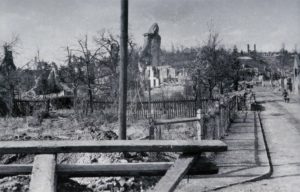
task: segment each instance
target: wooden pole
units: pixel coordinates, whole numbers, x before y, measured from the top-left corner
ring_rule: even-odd
[[[124,140],[126,140],[126,119],[127,97],[127,76],[128,54],[128,0],[121,0],[121,26],[120,47],[120,67],[119,88],[119,139]]]
[[[202,127],[201,122],[202,116],[201,109],[199,109],[198,108],[197,113],[198,124],[196,124],[197,130],[197,140],[201,140],[202,138],[202,129],[201,125]]]

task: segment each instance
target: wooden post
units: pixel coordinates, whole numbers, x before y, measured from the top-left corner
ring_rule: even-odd
[[[47,99],[46,102],[46,109],[45,109],[48,114],[50,111],[50,99]]]
[[[162,127],[160,126],[158,126],[158,140],[162,140]],[[170,125],[168,124],[166,125],[170,127]]]
[[[120,67],[119,88],[119,139],[124,140],[126,140],[126,121],[127,99],[127,76],[128,54],[128,0],[121,0],[121,26],[120,47]]]
[[[226,132],[230,124],[230,115],[231,117],[230,112],[230,100],[227,100],[227,121]]]
[[[216,110],[217,110],[214,115],[215,115],[215,120],[217,131],[217,139],[220,139],[222,136],[221,131],[221,127],[220,123],[221,125],[220,116],[220,107],[219,103],[216,103],[215,106]]]
[[[224,132],[225,128],[225,124],[227,124],[223,122],[225,121],[224,114],[224,103],[222,100],[220,103],[220,125],[221,135],[224,136],[225,134],[225,130]]]
[[[31,178],[29,190],[31,192],[55,192],[56,190],[56,177],[55,173],[56,167],[56,159],[55,155],[51,154],[50,155],[46,154],[42,154],[44,155],[36,155],[34,159],[34,163],[33,165]]]
[[[201,115],[201,109],[198,109],[197,112],[197,117],[199,120],[197,124],[197,140],[201,140],[202,136],[202,132],[201,121],[201,117],[202,113]]]
[[[149,140],[154,140],[154,135],[155,127],[155,123],[153,119],[151,118],[150,117],[149,123],[150,127],[149,125]]]
[[[191,166],[193,162],[196,158],[198,156],[195,156],[181,155],[167,171],[166,173],[157,184],[153,190],[150,191],[157,192],[172,192],[174,191],[181,180],[186,174]]]
[[[223,106],[222,104],[223,108],[223,125],[224,123],[223,128],[223,132],[225,132],[227,125],[228,121],[227,123],[228,118],[227,111],[227,105],[226,101],[223,101]]]
[[[158,128],[157,133],[158,133],[157,135],[157,139],[160,140],[162,139],[162,127],[163,125],[165,130],[166,128],[168,131],[168,133],[171,128],[171,124],[169,123],[156,127]],[[164,113],[161,117],[161,118],[166,120],[170,118],[168,116],[164,111]]]
[[[239,97],[237,95],[235,96],[236,108],[235,106],[236,112],[239,110],[239,105],[238,107],[239,103]]]
[[[151,83],[150,78],[147,82],[148,88],[148,116],[149,114],[148,118],[154,118],[153,114],[152,114],[151,99]]]

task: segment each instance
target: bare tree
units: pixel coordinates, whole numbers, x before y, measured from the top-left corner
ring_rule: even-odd
[[[209,93],[209,97],[213,97],[212,92],[214,88],[217,84],[217,79],[219,71],[218,72],[219,67],[218,56],[218,48],[217,50],[218,42],[218,38],[219,34],[217,33],[213,33],[211,30],[206,45],[201,48],[195,61],[197,66],[197,70],[198,82],[202,84],[208,89]]]
[[[90,111],[93,112],[93,102],[96,97],[101,98],[116,98],[118,95],[118,81],[119,73],[118,69],[119,61],[119,42],[117,37],[110,32],[102,31],[95,36],[89,45],[87,34],[83,39],[78,40],[78,49],[71,49],[67,46],[67,66],[65,69],[61,68],[61,70],[66,70],[67,75],[63,75],[66,80],[67,81],[72,84],[74,95],[74,101],[77,96],[77,90],[81,84],[87,86],[89,106]],[[137,52],[135,47],[136,45],[130,39],[129,44],[129,63],[137,63]],[[133,69],[135,68],[134,64],[128,64]],[[129,78],[129,82],[133,78]]]
[[[86,34],[85,37],[83,39],[79,39],[78,42],[80,48],[77,50],[76,51],[80,53],[79,60],[83,65],[84,63],[85,69],[86,79],[86,83],[88,91],[89,103],[90,112],[93,113],[94,109],[93,108],[93,85],[95,81],[95,66],[99,59],[97,58],[102,55],[101,51],[101,47],[99,47],[94,50],[93,51],[91,47],[89,47],[88,41],[88,37]]]
[[[98,59],[97,66],[95,66],[101,70],[97,70],[97,74],[99,79],[107,77],[109,77],[110,81],[109,86],[110,86],[111,94],[110,96],[117,97],[118,93],[118,81],[119,73],[118,69],[119,63],[119,48],[120,50],[119,37],[117,36],[112,34],[111,32],[103,30],[104,31],[99,32],[97,36],[93,37],[96,44],[101,50],[102,55],[96,59]],[[132,69],[128,71],[132,71],[134,68],[133,66],[135,62],[135,56],[137,56],[136,45],[133,41],[131,37],[128,42],[129,46],[129,65],[128,67]],[[130,78],[127,80],[129,81],[132,79]]]
[[[215,87],[218,87],[221,94],[223,94],[224,90],[224,84],[237,77],[231,77],[232,72],[233,73],[237,74],[237,72],[233,72],[234,70],[238,70],[238,66],[234,65],[239,63],[233,63],[233,58],[230,52],[221,46],[220,45],[219,34],[210,28],[208,39],[205,45],[200,48],[197,56],[195,60],[196,69],[194,73],[195,79],[197,80],[197,84],[201,84],[202,86],[198,85],[198,87],[203,87],[207,89],[209,94],[208,96],[211,98],[213,97],[213,91]]]
[[[103,54],[100,56],[102,56],[99,61],[99,64],[105,66],[110,69],[113,74],[117,74],[117,68],[119,60],[119,51],[120,47],[119,42],[115,36],[111,33],[105,31],[101,31],[95,38],[94,36],[94,40],[96,44],[101,50]]]
[[[104,30],[100,32],[94,37],[94,41],[97,47],[101,49],[101,56],[98,58],[96,67],[97,69],[97,79],[102,80],[104,81],[97,82],[97,83],[99,90],[110,90],[105,94],[110,94],[108,95],[116,98],[118,94],[118,81],[119,73],[118,69],[119,59],[119,53],[120,45],[117,36],[116,36],[111,33]]]
[[[61,66],[60,71],[63,71],[61,76],[64,80],[64,81],[72,85],[74,99],[73,100],[73,106],[76,113],[77,113],[78,89],[80,85],[84,85],[85,83],[85,78],[83,70],[83,66],[84,66],[80,57],[76,57],[69,48],[69,47],[66,48],[67,54],[67,65],[66,67],[62,67]]]

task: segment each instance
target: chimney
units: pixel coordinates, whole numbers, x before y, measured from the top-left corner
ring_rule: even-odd
[[[247,52],[249,55],[250,51],[250,46],[251,45],[247,44]]]
[[[254,52],[256,52],[256,44],[254,44]]]

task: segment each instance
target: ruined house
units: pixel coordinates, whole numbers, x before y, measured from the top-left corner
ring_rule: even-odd
[[[169,65],[163,65],[159,66],[147,66],[146,71],[146,77],[150,82],[150,87],[152,88],[159,87],[163,84],[176,83],[182,83],[189,79],[187,72],[183,69],[177,70]]]

